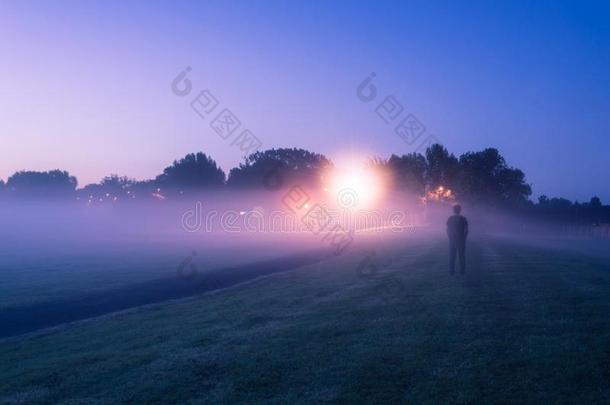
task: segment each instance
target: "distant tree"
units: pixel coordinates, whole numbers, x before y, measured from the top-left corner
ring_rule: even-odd
[[[435,144],[426,149],[426,184],[431,189],[435,189],[440,186],[451,188],[454,188],[458,176],[459,166],[457,158],[453,154],[449,154],[446,148],[439,144]]]
[[[50,198],[68,197],[73,196],[77,185],[77,180],[66,171],[54,170],[46,172],[26,171],[18,172],[9,177],[6,183],[6,189],[13,195],[17,197]]]
[[[160,195],[159,193],[162,191],[159,186],[155,180],[145,180],[143,181],[138,181],[134,183],[127,189],[126,193],[129,194],[125,197],[131,200],[136,200],[151,199],[155,195]]]
[[[504,203],[521,205],[527,202],[532,193],[531,185],[526,182],[524,172],[519,169],[507,167],[498,174],[500,198],[500,201]]]
[[[564,198],[549,198],[545,195],[541,195],[538,199],[538,204],[534,207],[536,215],[540,218],[552,221],[572,222],[578,220],[581,215],[582,205],[574,205],[571,201]]]
[[[419,196],[424,195],[425,191],[426,181],[425,177],[426,173],[426,160],[422,154],[415,153],[399,156],[392,154],[388,160],[376,160],[371,163],[385,174],[388,185],[396,190],[404,191]]]
[[[476,200],[489,202],[495,198],[499,193],[498,173],[506,166],[503,158],[496,149],[486,149],[480,152],[469,152],[462,155],[459,160],[460,167],[459,184],[459,190],[460,194],[468,196]]]
[[[234,187],[244,187],[276,189],[284,185],[296,184],[305,185],[319,185],[326,170],[332,166],[331,162],[323,155],[296,148],[289,149],[281,148],[256,152],[246,157],[243,163],[230,171],[227,185]]]
[[[128,188],[133,185],[136,181],[125,176],[120,176],[113,174],[103,178],[100,184],[106,188],[113,191],[117,192],[117,193]]]
[[[585,227],[606,225],[610,225],[610,206],[604,206],[598,197],[594,197],[587,203],[573,203],[569,200],[564,198],[550,198],[543,195],[539,197],[538,202],[529,212],[536,218],[552,222],[565,224],[567,223],[578,224]]]
[[[584,208],[585,213],[582,215],[586,218],[591,222],[597,225],[603,222],[608,222],[608,216],[604,214],[604,208],[601,201],[599,197],[595,196],[590,199],[588,204]]]
[[[84,200],[92,202],[115,201],[123,200],[130,197],[131,189],[136,183],[136,181],[127,177],[121,177],[115,174],[103,178],[99,184],[90,184],[77,191],[78,196],[80,200]]]
[[[549,199],[545,196],[541,196],[539,199],[539,204],[544,208],[551,211],[556,211],[567,210],[573,207],[573,205],[571,201],[567,199],[563,198],[553,198]]]
[[[163,173],[154,180],[160,188],[190,190],[219,187],[223,186],[225,181],[225,173],[217,164],[214,160],[203,153],[200,152],[195,154],[189,154],[177,161],[174,161],[172,165],[164,169]]]
[[[596,209],[598,209],[602,207],[602,203],[599,197],[595,196],[591,198],[589,203],[589,207]]]
[[[509,167],[496,148],[488,148],[478,152],[469,152],[462,155],[459,160],[458,191],[461,197],[474,202],[492,204],[503,203],[516,204],[524,203],[531,194],[531,186],[525,182],[525,175],[521,170]]]

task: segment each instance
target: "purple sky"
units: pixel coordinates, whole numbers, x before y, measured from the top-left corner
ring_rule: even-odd
[[[220,100],[219,108],[229,108],[263,143],[263,148],[296,146],[327,154],[331,159],[352,150],[367,156],[411,153],[415,148],[404,143],[374,111],[378,101],[391,94],[422,122],[426,129],[456,154],[491,146],[498,148],[511,164],[524,170],[537,195],[562,196],[583,201],[595,194],[610,203],[608,154],[610,142],[610,8],[602,3],[537,2],[529,5],[480,3],[402,2],[179,2],[4,2],[0,3],[0,92],[0,178],[4,180],[18,169],[65,169],[78,177],[81,186],[113,173],[142,179],[153,177],[176,158],[195,151],[206,151],[227,170],[239,163],[243,154],[209,127],[210,118],[202,119],[189,108],[190,97],[180,98],[171,93],[171,80],[188,65],[194,91],[208,89]],[[377,100],[367,104],[356,98],[356,87],[370,72],[376,72]]]

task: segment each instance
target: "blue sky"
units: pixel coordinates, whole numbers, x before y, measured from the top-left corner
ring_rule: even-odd
[[[189,106],[190,99],[174,96],[169,84],[187,66],[193,68],[190,75],[195,91],[209,89],[219,100],[221,108],[229,108],[267,147],[298,146],[336,157],[350,151],[371,157],[413,152],[374,111],[384,96],[393,96],[454,154],[496,146],[511,164],[524,170],[537,195],[543,194],[587,201],[594,193],[610,203],[608,154],[610,143],[610,3],[596,2],[351,2],[259,2],[1,2],[0,50],[4,57],[0,69],[0,136],[1,141],[0,178],[5,179],[16,170],[65,168],[78,177],[81,186],[114,172],[142,179],[154,176],[174,159],[199,149],[211,155],[227,170],[239,163],[243,153],[218,136]],[[365,104],[356,97],[356,86],[373,71],[379,99]]]

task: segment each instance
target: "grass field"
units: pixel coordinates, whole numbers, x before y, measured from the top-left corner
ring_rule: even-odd
[[[104,292],[154,280],[176,277],[179,264],[194,251],[198,252],[196,263],[200,271],[238,265],[276,257],[276,253],[267,243],[255,248],[239,248],[240,255],[235,255],[235,249],[230,246],[209,248],[204,242],[176,244],[168,247],[161,243],[153,244],[141,244],[134,246],[80,249],[68,244],[59,252],[31,250],[24,251],[4,246],[0,246],[0,309],[13,308],[65,299],[78,298],[88,294]]]
[[[608,403],[610,399],[610,264],[601,257],[516,245],[504,239],[473,240],[469,247],[469,270],[465,277],[447,275],[445,241],[425,239],[361,246],[344,255],[286,273],[276,274],[224,290],[179,301],[167,302],[0,342],[0,403],[122,403],[435,403]],[[372,248],[375,273],[364,278],[355,270]]]

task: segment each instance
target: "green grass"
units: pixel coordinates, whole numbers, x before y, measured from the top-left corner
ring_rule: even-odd
[[[178,265],[194,250],[198,252],[196,263],[200,271],[233,266],[274,257],[272,249],[240,249],[240,256],[227,249],[208,248],[204,243],[188,245],[169,249],[163,246],[153,246],[146,249],[137,249],[109,250],[78,252],[73,254],[41,255],[34,253],[22,254],[0,255],[0,308],[11,308],[77,297],[88,294],[97,293],[157,279],[176,277]]]
[[[450,277],[446,269],[446,247],[444,241],[397,241],[376,247],[379,272],[368,278],[358,277],[354,269],[367,252],[363,249],[313,266],[256,280],[227,290],[182,301],[156,305],[0,343],[0,403],[320,403],[510,403],[609,403],[610,391],[610,267],[600,259],[579,254],[516,246],[502,240],[474,241],[469,246],[469,273],[464,277]]]

